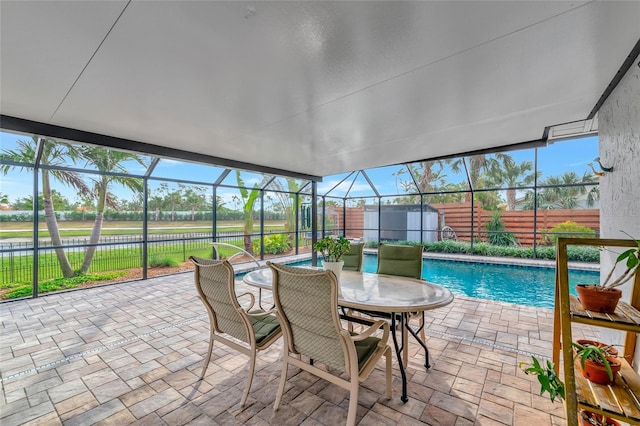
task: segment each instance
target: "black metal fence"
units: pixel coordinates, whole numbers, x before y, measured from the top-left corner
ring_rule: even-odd
[[[141,235],[128,235],[123,236],[105,236],[101,237],[92,261],[90,272],[120,271],[138,268],[142,268],[143,239]],[[170,258],[185,263],[190,255],[211,256],[212,252],[210,244],[213,240],[213,232],[191,232],[174,234],[150,234],[147,243],[149,260]],[[0,286],[7,286],[11,284],[33,282],[33,264],[34,246],[32,242],[0,243]],[[40,281],[61,277],[62,274],[54,248],[49,240],[38,241],[38,276]],[[73,269],[80,269],[89,242],[88,238],[63,239],[63,249]],[[245,235],[241,232],[233,231],[223,231],[216,234],[216,241],[243,247]],[[252,240],[260,238],[260,234],[250,235]]]

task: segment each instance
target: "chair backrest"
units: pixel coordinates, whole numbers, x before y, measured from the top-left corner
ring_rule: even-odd
[[[209,313],[213,328],[216,332],[228,334],[245,342],[249,342],[247,319],[243,318],[241,308],[236,298],[234,285],[235,279],[233,267],[228,261],[199,258],[191,256],[190,260],[195,264],[195,278],[196,288]]]
[[[345,344],[340,334],[341,327],[338,311],[338,284],[334,275],[331,271],[308,269],[267,262],[273,272],[273,292],[276,309],[285,337],[289,352],[303,355],[343,372],[346,370],[345,361]]]
[[[363,260],[363,256],[364,242],[359,243],[351,243],[350,246],[349,252],[343,255],[343,262],[344,260],[343,270],[360,271],[362,270]]]
[[[422,277],[422,246],[392,245],[381,243],[378,249],[378,264],[377,273],[382,274],[409,277],[419,279]]]

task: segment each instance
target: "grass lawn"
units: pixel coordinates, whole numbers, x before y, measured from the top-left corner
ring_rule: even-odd
[[[189,232],[211,232],[213,224],[209,221],[148,221],[148,234],[174,234]],[[104,221],[101,235],[140,235],[142,231],[142,221]],[[0,222],[0,239],[7,238],[32,238],[33,234],[32,229],[34,225],[30,222]],[[94,221],[58,221],[61,237],[86,237],[90,236]],[[242,232],[244,228],[242,221],[218,221],[218,232]],[[279,231],[284,230],[284,223],[280,221],[265,221],[265,231]],[[49,234],[45,222],[39,222],[39,238],[46,238]]]
[[[115,246],[100,247],[95,253],[90,270],[90,276],[62,279],[58,260],[53,250],[42,250],[38,257],[39,292],[43,292],[74,288],[88,281],[95,282],[117,279],[135,269],[142,270],[142,243],[123,243]],[[188,256],[211,258],[213,253],[209,238],[205,239],[184,239],[177,241],[169,241],[149,242],[148,247],[148,264],[150,268],[177,267],[188,261]],[[33,254],[4,253],[0,257],[0,299],[5,299],[28,296],[32,292],[33,264]],[[79,269],[84,257],[84,246],[66,248],[65,253],[74,269]],[[225,258],[237,253],[233,248],[220,247],[220,255]],[[238,238],[233,244],[242,247],[242,238]]]

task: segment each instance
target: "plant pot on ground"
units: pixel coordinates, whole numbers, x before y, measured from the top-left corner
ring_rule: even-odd
[[[640,241],[636,240],[638,248],[632,248],[625,251],[618,256],[611,270],[602,284],[577,284],[576,289],[579,300],[584,309],[602,313],[614,313],[623,292],[615,287],[623,285],[634,277],[640,264]],[[618,263],[625,261],[626,269],[618,278],[613,279],[613,274]]]

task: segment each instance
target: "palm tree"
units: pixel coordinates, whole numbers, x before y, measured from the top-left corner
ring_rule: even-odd
[[[0,192],[0,204],[4,204],[6,205],[10,204],[10,202],[7,194]]]
[[[593,183],[598,179],[591,173],[586,170],[581,178],[576,172],[564,172],[561,176],[550,176],[541,182],[540,186],[545,187],[538,191],[537,198],[537,209],[575,209],[580,203],[581,199],[585,199],[587,207],[593,207],[599,198],[599,187],[595,185],[588,189],[586,184]],[[529,191],[525,197],[525,208],[530,209],[534,209],[533,198],[533,192]]]
[[[253,208],[259,194],[260,185],[254,184],[252,191],[248,191],[242,178],[240,170],[236,170],[236,179],[242,202],[244,225],[244,250],[253,255],[253,247],[251,239],[251,235],[253,234]]]
[[[113,183],[117,183],[137,193],[141,193],[143,188],[142,180],[136,178],[107,174],[101,174],[94,177],[90,178],[93,182],[92,192],[97,201],[96,208],[96,216],[90,237],[89,244],[97,244],[100,238],[104,215],[104,210],[107,205],[115,209],[119,208],[118,207],[113,196],[109,191],[109,186]],[[116,173],[127,173],[126,167],[123,163],[127,161],[135,161],[146,168],[146,161],[140,155],[121,151],[116,151],[109,149],[85,146],[79,148],[82,158],[86,160],[87,164],[92,164],[99,172]],[[85,274],[89,271],[96,248],[94,245],[87,247],[83,261],[79,271],[80,273]]]
[[[480,154],[476,155],[468,156],[468,171],[469,181],[465,182],[466,189],[470,192],[465,193],[465,201],[471,201],[471,190],[478,188],[482,171],[487,171],[495,160],[491,158],[487,158],[486,154]],[[456,173],[460,172],[462,170],[464,161],[464,156],[453,160],[448,160],[448,162],[451,166],[452,171]]]
[[[507,210],[515,210],[516,204],[516,190],[515,188],[532,184],[535,178],[535,174],[533,171],[533,164],[529,161],[524,161],[518,165],[509,154],[497,153],[494,162],[490,165],[487,176],[488,184],[497,187],[507,187],[506,193],[507,203]]]
[[[77,173],[70,171],[40,168],[42,181],[42,190],[46,224],[52,244],[54,248],[60,266],[63,277],[67,278],[75,276],[74,271],[63,248],[58,225],[55,213],[51,183],[52,178],[77,190],[81,193],[85,193],[90,190]],[[1,172],[5,175],[13,168],[17,168],[21,171],[29,168],[25,166],[15,166],[4,163],[4,161],[19,163],[34,164],[36,157],[36,149],[39,141],[33,136],[31,141],[17,140],[18,149],[14,150],[5,150],[0,154],[0,158],[3,162],[0,166]],[[43,148],[40,163],[52,166],[60,166],[67,165],[68,161],[75,162],[79,155],[78,149],[71,144],[49,140],[45,140]]]

